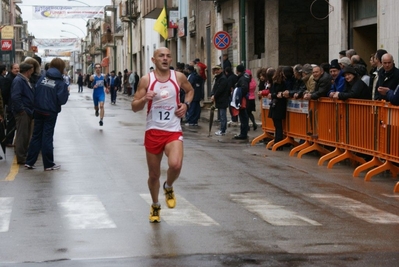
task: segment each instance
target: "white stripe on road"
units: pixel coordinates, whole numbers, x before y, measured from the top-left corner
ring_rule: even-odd
[[[265,198],[263,194],[257,193],[243,193],[241,194],[231,194],[230,196],[234,202],[238,203],[242,205],[249,211],[256,214],[260,217],[265,221],[273,225],[280,226],[306,226],[310,225],[317,226],[322,225],[316,221],[310,219],[300,215],[293,211],[288,210],[283,206],[273,204]]]
[[[176,208],[172,209],[167,208],[166,204],[161,205],[161,219],[171,225],[177,226],[188,225],[196,225],[205,226],[220,225],[210,217],[202,212],[197,208],[186,200],[182,196],[175,194],[176,198]],[[150,194],[139,194],[150,206],[152,204],[152,200]]]
[[[374,224],[399,224],[399,216],[380,210],[371,206],[352,199],[348,198],[335,194],[307,194],[308,197],[314,198],[325,204],[335,208],[337,208],[349,214],[358,218]]]
[[[73,195],[62,197],[61,201],[57,203],[63,210],[64,214],[62,215],[67,219],[69,228],[72,229],[97,229],[112,228],[116,228],[115,224],[109,216],[105,208],[102,203],[97,196],[91,195]]]
[[[11,214],[12,211],[13,197],[1,197],[0,200],[0,232],[7,232],[9,229]]]

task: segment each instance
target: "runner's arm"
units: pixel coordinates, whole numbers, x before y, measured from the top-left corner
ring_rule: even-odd
[[[149,80],[148,75],[144,76],[139,80],[139,82],[138,87],[136,92],[134,95],[131,105],[133,112],[136,112],[142,110],[145,106],[149,99],[147,99],[147,89],[149,84]],[[153,94],[154,95],[155,95],[154,91]],[[153,96],[150,98],[152,99]]]

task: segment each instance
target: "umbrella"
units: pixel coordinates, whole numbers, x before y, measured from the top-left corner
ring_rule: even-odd
[[[5,153],[6,148],[7,138],[14,134],[16,127],[14,126],[6,135],[5,132],[5,127],[3,122],[1,123],[0,124],[0,140],[1,146],[3,150],[4,154],[4,156],[6,156]]]
[[[211,134],[212,124],[213,126],[214,114],[214,110],[216,109],[214,105],[212,105],[210,109],[209,125],[209,132],[208,137],[212,136],[211,135],[210,132]]]
[[[6,143],[6,138],[5,131],[4,122],[0,122],[0,135],[1,147],[3,151],[5,157]]]

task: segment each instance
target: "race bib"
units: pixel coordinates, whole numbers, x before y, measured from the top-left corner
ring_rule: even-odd
[[[152,112],[152,119],[153,121],[162,122],[167,122],[171,120],[172,120],[175,115],[175,107],[173,106],[157,105],[159,106],[154,106]]]

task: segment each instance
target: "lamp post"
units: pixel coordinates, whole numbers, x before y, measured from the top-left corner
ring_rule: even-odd
[[[84,37],[86,35],[84,31],[77,26],[73,24],[65,22],[62,22],[63,25],[69,25],[74,27],[80,30],[83,34]]]
[[[84,2],[77,0],[67,0],[73,2],[78,2],[83,4],[87,6],[91,6],[90,5]]]
[[[80,39],[79,35],[78,35],[74,33],[69,31],[61,30],[61,32],[69,33],[74,35],[79,39]]]

